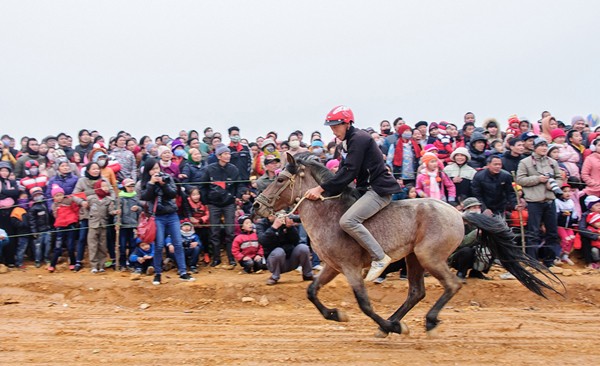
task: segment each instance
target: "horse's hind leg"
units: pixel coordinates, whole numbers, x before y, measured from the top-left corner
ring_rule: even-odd
[[[391,332],[400,334],[408,328],[401,326],[400,322],[387,320],[384,319],[374,312],[371,305],[361,273],[361,268],[355,268],[349,271],[347,270],[344,272],[353,290],[359,306],[364,313],[376,322],[384,333],[389,333]]]
[[[438,315],[440,311],[447,303],[458,291],[462,287],[456,275],[453,274],[450,270],[445,259],[430,252],[423,255],[417,254],[421,264],[432,276],[439,280],[444,288],[444,292],[426,315],[426,329],[428,332],[434,329],[439,323]]]
[[[349,321],[347,315],[343,312],[335,308],[333,309],[328,308],[321,303],[317,296],[319,290],[325,285],[335,278],[340,273],[326,264],[319,274],[308,287],[307,292],[307,297],[317,308],[324,317],[325,319],[343,322]]]
[[[413,252],[406,257],[407,269],[407,275],[409,284],[407,297],[404,303],[387,320],[394,322],[399,321],[418,303],[425,297],[424,270]],[[382,338],[387,336],[387,333],[380,329],[377,336]],[[401,326],[403,327],[403,333],[409,334],[408,327],[401,322]]]

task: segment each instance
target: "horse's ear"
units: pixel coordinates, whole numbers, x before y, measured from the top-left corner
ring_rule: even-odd
[[[294,175],[297,168],[297,164],[295,159],[293,155],[286,151],[286,156],[287,166],[288,164],[287,170],[293,173]]]

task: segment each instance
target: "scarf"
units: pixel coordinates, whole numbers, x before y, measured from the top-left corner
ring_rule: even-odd
[[[431,171],[427,170],[426,173],[429,177],[429,182],[430,182],[429,186],[430,190],[429,195],[430,198],[439,199],[441,199],[441,192],[440,187],[438,181],[438,171],[437,169],[433,171]]]
[[[399,135],[395,148],[393,161],[393,165],[398,167],[402,167],[403,159],[403,147],[404,143],[401,137]],[[416,161],[418,160],[421,153],[421,148],[419,144],[415,140],[411,138],[409,141],[412,145],[414,152]]]
[[[119,197],[128,198],[132,198],[136,196],[136,192],[130,192],[120,191],[119,193]]]
[[[101,200],[103,199],[110,194],[109,192],[105,192],[101,187],[103,181],[102,180],[98,180],[94,185],[94,191],[98,198]]]
[[[96,181],[96,180],[100,179],[100,175],[96,176],[94,176],[90,175],[88,170],[86,168],[85,174],[84,172],[85,177],[89,179],[91,181]]]

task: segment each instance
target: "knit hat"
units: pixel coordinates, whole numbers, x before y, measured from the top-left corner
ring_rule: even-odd
[[[571,120],[571,125],[573,125],[577,122],[580,121],[584,121],[584,122],[586,121],[584,117],[579,115],[575,115],[577,116],[573,116]]]
[[[599,221],[600,221],[600,213],[599,213],[593,212],[595,213],[591,213],[588,215],[586,220],[589,225],[593,224]]]
[[[53,197],[58,194],[63,194],[63,196],[65,192],[64,192],[63,188],[62,188],[58,185],[57,184],[53,184],[51,190],[51,196]]]
[[[480,206],[482,205],[480,201],[477,198],[473,197],[467,197],[463,202],[463,209],[465,210],[471,207],[476,206]]]
[[[537,137],[534,141],[534,148],[538,147],[539,145],[544,144],[548,145],[548,143],[546,139],[542,137]]]
[[[439,126],[436,122],[432,122],[429,126],[428,130],[431,131],[432,129],[439,128]]]
[[[446,130],[447,128],[448,122],[444,121],[442,121],[438,124],[438,128],[440,133],[445,135],[446,134]]]
[[[410,130],[411,130],[411,127],[405,124],[400,126],[399,126],[397,130],[400,135],[402,135],[405,131]]]
[[[238,218],[238,223],[240,226],[241,227],[247,219],[251,220],[251,217],[248,215],[243,215]]]
[[[313,140],[311,144],[312,147],[324,147],[323,141],[315,139],[317,140]]]
[[[508,121],[509,126],[513,123],[520,123],[520,121],[516,114],[512,114],[514,115],[509,116]]]
[[[4,168],[9,170],[9,172],[11,172],[13,171],[12,167],[10,163],[5,161],[0,161],[0,169]]]
[[[550,144],[549,143],[548,148],[547,154],[549,155],[552,150],[557,149],[561,147],[559,144]]]
[[[551,136],[552,141],[553,141],[558,137],[566,137],[566,134],[563,129],[557,128],[553,130],[552,130],[550,134]]]
[[[426,165],[431,161],[433,160],[437,160],[438,158],[436,154],[429,152],[428,152],[424,154],[422,158],[422,163]]]
[[[336,159],[332,159],[326,162],[326,168],[330,170],[336,167],[339,167],[340,161]]]
[[[158,150],[158,157],[160,158],[163,153],[171,150],[167,147],[168,146],[162,145],[160,146],[159,146],[157,150]]]
[[[594,195],[590,195],[585,198],[584,202],[588,210],[590,210],[593,205],[597,203],[600,203],[600,197]]]
[[[180,139],[176,138],[178,139],[174,139],[171,143],[171,151],[175,151],[178,147],[182,147],[183,149],[185,147],[183,143]]]
[[[450,158],[453,161],[455,161],[455,157],[458,153],[459,154],[466,156],[468,162],[471,158],[470,153],[469,153],[467,148],[463,147],[458,147],[451,153]]]
[[[433,144],[426,144],[421,153],[422,156],[427,153],[432,153],[435,151],[437,152],[439,149]]]
[[[226,152],[230,152],[229,148],[224,144],[218,144],[215,149],[215,155],[219,156],[220,155]]]
[[[40,187],[34,187],[30,189],[29,192],[32,197],[36,195],[37,194],[43,194],[43,189]]]
[[[135,181],[134,180],[130,178],[127,178],[122,181],[122,186],[125,187],[135,185]]]
[[[270,144],[276,147],[276,144],[274,140],[270,138],[264,139],[261,145],[261,149],[263,149]]]

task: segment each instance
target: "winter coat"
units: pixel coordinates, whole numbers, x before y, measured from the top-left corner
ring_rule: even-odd
[[[181,173],[187,176],[183,181],[185,188],[189,190],[194,187],[200,188],[202,184],[201,183],[201,179],[203,174],[206,167],[200,164],[198,165],[192,164],[188,162],[188,163],[183,166]]]
[[[155,249],[154,244],[151,244],[149,250],[147,251],[142,250],[139,246],[136,247],[130,255],[129,260],[130,263],[137,262],[138,258],[146,256],[149,256],[154,257],[154,251]]]
[[[488,169],[483,169],[475,174],[471,185],[472,195],[480,201],[483,205],[482,210],[489,209],[494,213],[503,213],[507,210],[513,209],[517,204],[516,195],[512,185],[512,176],[507,172],[502,170],[497,174],[491,174]]]
[[[30,233],[40,233],[52,230],[50,218],[50,212],[45,202],[34,202],[28,211],[28,220],[30,227]]]
[[[55,184],[62,188],[65,193],[63,193],[67,196],[71,195],[74,191],[79,179],[77,176],[70,172],[65,175],[58,174],[49,179],[44,192],[44,196],[46,200],[48,209],[51,210],[52,208],[52,199],[51,190],[53,185]]]
[[[459,183],[453,183],[456,188],[456,193],[457,197],[467,197],[471,196],[471,183],[474,176],[477,172],[476,170],[465,163],[461,166],[455,163],[451,163],[444,168],[444,173],[446,173],[451,180],[456,177],[462,178],[462,181]]]
[[[569,174],[569,176],[580,178],[581,176],[579,163],[581,158],[580,154],[574,147],[569,144],[564,143],[559,149],[559,153],[558,160],[563,163]]]
[[[479,170],[485,167],[487,157],[485,153],[485,148],[481,151],[475,149],[473,144],[477,141],[481,141],[488,142],[483,134],[478,132],[474,132],[469,142],[468,147],[469,152],[471,156],[471,158],[467,164],[475,169]]]
[[[154,209],[155,201],[156,200],[156,216],[167,215],[177,212],[178,208],[175,201],[177,194],[177,188],[173,180],[174,179],[168,179],[163,185],[159,184],[153,184],[147,183],[145,187],[142,187],[140,199],[147,202],[149,206],[148,208],[151,213]]]
[[[241,144],[234,145],[232,143],[228,146],[231,153],[231,158],[230,163],[236,166],[239,172],[240,180],[245,181],[249,181],[250,174],[252,167],[252,156],[250,151],[248,147]],[[243,183],[248,187],[249,183]]]
[[[103,199],[99,199],[97,195],[92,195],[88,197],[89,209],[89,228],[99,228],[103,227],[107,225],[109,221],[110,215],[114,214],[115,210],[115,202],[113,198],[109,196],[104,197]]]
[[[15,231],[15,234],[19,235],[28,234],[30,233],[30,227],[28,219],[27,211],[21,207],[14,207],[11,212],[10,219],[11,225]]]
[[[272,228],[272,223],[266,217],[256,224],[256,230],[258,241],[263,248],[266,259],[275,248],[282,248],[286,254],[286,258],[290,258],[293,250],[299,243],[299,234],[297,228],[293,226],[289,227],[283,225],[277,229]]]
[[[78,223],[79,219],[79,207],[75,201],[70,198],[64,198],[62,202],[58,203],[54,202],[52,207],[52,211],[55,218],[54,225],[55,228],[63,228],[68,226],[74,224]]]
[[[342,146],[343,151],[342,158],[338,171],[334,176],[321,184],[321,187],[328,193],[335,195],[341,193],[350,183],[356,179],[356,188],[362,193],[370,189],[382,196],[389,195],[400,192],[401,188],[390,172],[386,169],[385,163],[378,145],[368,133],[351,126],[347,131]]]
[[[119,195],[121,214],[121,221],[120,223],[122,228],[137,228],[139,216],[141,212],[141,205],[135,193],[130,194],[126,192],[121,191]],[[138,206],[140,208],[136,211],[132,211],[131,208],[134,206]]]
[[[130,178],[135,181],[137,177],[137,173],[136,160],[134,154],[129,150],[125,148],[115,148],[111,151],[110,156],[116,159],[119,163],[121,167],[118,173],[117,177],[119,181],[121,181],[126,178]]]
[[[524,197],[527,202],[545,202],[556,199],[555,195],[551,190],[547,188],[547,183],[540,183],[540,176],[548,174],[556,180],[558,187],[562,187],[562,175],[557,162],[553,159],[543,155],[543,157],[534,153],[521,161],[518,166],[516,183],[522,186]]]
[[[82,203],[87,200],[90,196],[95,195],[94,185],[98,180],[91,180],[87,177],[83,177],[78,180],[76,185],[73,191],[73,199],[80,207]],[[87,208],[81,207],[79,215],[80,220],[89,219],[89,207]],[[98,179],[102,179],[110,185],[110,181],[102,176]],[[115,193],[111,189],[111,194]],[[81,198],[84,194],[86,198]],[[51,186],[48,187],[51,188]]]
[[[521,155],[514,157],[508,150],[501,159],[502,163],[502,169],[512,174],[512,172],[516,172],[518,168],[519,162],[526,156]]]
[[[263,248],[259,243],[257,234],[254,232],[250,233],[243,233],[236,236],[233,241],[231,250],[234,257],[237,262],[241,261],[245,256],[252,258],[252,259],[258,255],[262,257],[264,256],[264,252]]]
[[[239,170],[234,164],[227,163],[224,167],[219,162],[208,165],[200,181],[211,183],[201,184],[201,199],[204,204],[213,205],[220,207],[224,207],[235,203],[235,198],[240,197],[245,186],[238,182],[241,178]]]
[[[440,182],[434,182],[439,185],[441,195],[441,199],[448,202],[455,202],[456,198],[456,188],[454,184],[446,174],[442,171],[438,171],[438,177],[440,178]],[[431,180],[429,175],[424,168],[417,177],[415,186],[418,196],[423,196],[430,197],[431,184]]]
[[[587,195],[593,195],[600,196],[600,152],[590,154],[584,161],[581,174],[581,178],[587,185],[584,191]]]

